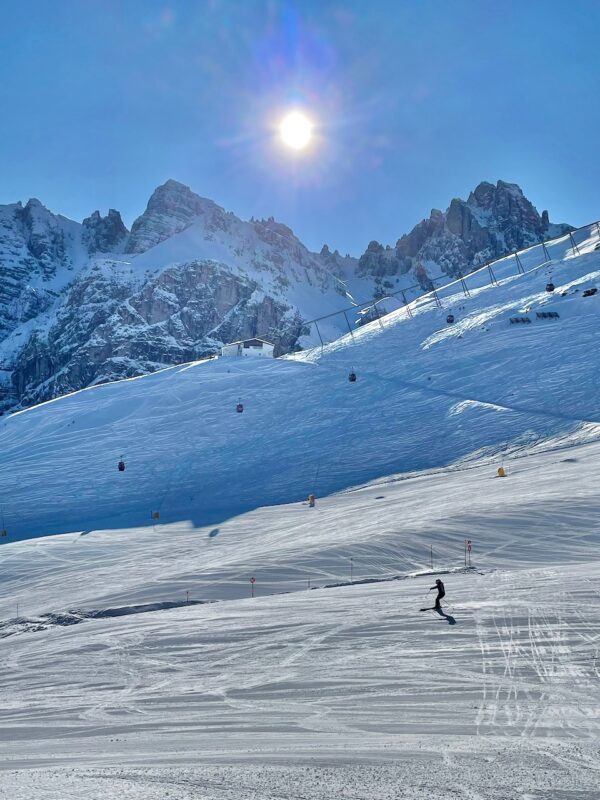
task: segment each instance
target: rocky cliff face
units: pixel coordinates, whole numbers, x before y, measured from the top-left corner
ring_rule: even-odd
[[[220,218],[222,210],[212,201],[201,198],[184,185],[169,179],[165,184],[157,188],[152,195],[145,211],[134,223],[125,249],[126,253],[135,254],[144,252],[172,236],[184,230],[200,217],[205,216]]]
[[[218,351],[222,343],[252,336],[259,332],[272,331],[292,344],[301,333],[302,321],[297,311],[290,312],[289,306],[264,294],[257,282],[233,274],[219,265],[209,261],[197,261],[173,266],[148,279],[140,288],[134,282],[120,281],[108,273],[105,264],[96,266],[74,283],[47,336],[32,336],[17,362],[12,376],[16,391],[24,404],[30,404],[71,391],[78,387],[144,374],[166,366],[192,360]]]
[[[71,277],[77,265],[80,246],[80,226],[76,223],[51,213],[36,199],[32,199],[24,206],[20,203],[0,207],[0,343],[16,324],[33,318],[48,309],[61,286]]]
[[[554,225],[550,223],[547,210],[540,215],[516,184],[498,181],[496,185],[485,182],[480,183],[467,200],[453,199],[446,212],[434,209],[428,219],[421,222],[408,234],[402,236],[397,242],[395,248],[386,248],[372,241],[359,261],[359,274],[373,276],[380,285],[389,277],[413,272],[425,286],[428,278],[444,273],[452,277],[466,273],[488,261],[571,230],[566,224]]]
[[[112,209],[103,218],[97,210],[80,224],[51,213],[37,201],[0,207],[0,409],[39,402],[95,383],[143,374],[170,365],[216,353],[224,342],[259,335],[276,340],[282,349],[292,348],[308,330],[302,322],[349,306],[349,290],[363,300],[387,289],[419,282],[426,287],[431,274],[466,272],[486,260],[559,233],[562,226],[551,226],[546,211],[540,216],[514,183],[480,184],[466,201],[453,200],[446,212],[435,211],[391,248],[372,242],[358,262],[324,246],[319,254],[310,252],[285,225],[272,219],[245,222],[172,179],[154,191],[145,210],[128,232],[118,212]],[[341,317],[339,334],[346,324]]]
[[[118,211],[110,209],[107,216],[103,218],[97,210],[89,217],[83,220],[82,227],[82,240],[90,253],[98,253],[121,252],[128,234],[127,230]]]

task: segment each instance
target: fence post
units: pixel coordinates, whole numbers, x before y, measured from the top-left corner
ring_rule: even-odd
[[[413,315],[407,300],[404,291],[401,291],[402,296],[404,304],[405,304],[405,309],[407,312],[409,317],[412,319]]]
[[[569,232],[569,236],[574,249],[576,250],[579,255],[580,255],[580,251],[573,237],[572,232]]]

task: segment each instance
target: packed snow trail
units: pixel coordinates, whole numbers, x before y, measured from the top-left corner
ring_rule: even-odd
[[[597,800],[600,677],[600,560],[600,444],[579,428],[509,462],[507,479],[495,478],[494,465],[486,460],[426,473],[393,476],[319,500],[313,510],[302,504],[260,508],[218,526],[195,529],[189,523],[46,537],[11,543],[2,548],[0,599],[1,642],[0,797],[9,800],[88,800],[93,797],[139,800],[252,800],[266,798],[330,800],[333,795],[358,800],[485,798],[489,800]],[[431,595],[430,548],[446,589],[442,612],[418,612]],[[103,610],[107,612],[64,627],[42,615]],[[473,540],[473,570],[464,571],[464,539]],[[356,584],[327,589],[325,585],[349,581],[351,563]],[[359,582],[372,576],[403,579],[369,584]],[[250,600],[250,575],[256,575],[257,598]],[[189,600],[222,600],[202,605],[185,604]]]
[[[14,637],[1,660],[7,699],[1,711],[0,792],[11,798],[43,798],[54,785],[59,797],[119,797],[123,777],[133,798],[146,798],[155,781],[186,798],[306,797],[306,788],[298,789],[310,769],[311,798],[330,800],[336,781],[329,772],[346,769],[346,797],[451,798],[477,796],[510,800],[515,797],[596,798],[598,775],[598,634],[600,606],[594,585],[600,578],[600,561],[584,565],[556,566],[447,579],[454,624],[437,614],[419,615],[414,602],[430,583],[429,577],[403,583],[314,591],[102,620]]]
[[[464,567],[464,539],[473,540],[473,562],[479,570],[528,568],[539,563],[541,542],[545,564],[579,563],[595,556],[594,546],[600,539],[600,499],[597,491],[600,444],[570,445],[561,438],[556,448],[510,461],[507,478],[497,478],[494,463],[472,463],[469,468],[439,470],[432,473],[392,477],[368,486],[317,500],[314,510],[302,503],[258,509],[214,527],[194,528],[189,522],[109,531],[89,531],[14,543],[2,547],[0,609],[0,620],[15,619],[17,603],[21,619],[32,619],[49,612],[86,611],[185,600],[217,600],[249,597],[249,577],[257,576],[256,596],[306,589],[350,581],[350,557],[354,580],[414,575],[430,568],[430,545],[433,549],[434,567],[442,572]]]
[[[411,320],[401,311],[387,316],[384,330],[376,322],[324,348],[277,360],[221,359],[175,367],[144,377],[88,389],[1,420],[0,503],[11,540],[64,531],[148,525],[152,512],[158,511],[162,522],[190,520],[196,525],[215,524],[257,506],[300,500],[312,492],[320,496],[394,473],[437,468],[473,457],[527,447],[556,436],[598,436],[600,372],[595,366],[600,297],[582,298],[582,290],[600,281],[600,253],[592,251],[554,264],[555,294],[546,294],[543,270],[505,280],[500,286],[475,289],[470,296],[443,299],[456,313],[456,324],[446,325],[446,309],[418,305]],[[509,317],[528,309],[534,322],[525,328],[509,324]],[[538,309],[559,311],[558,320],[536,319]],[[357,370],[357,383],[348,382],[349,369]],[[238,399],[244,403],[244,414],[234,413]],[[122,455],[127,471],[116,471]]]

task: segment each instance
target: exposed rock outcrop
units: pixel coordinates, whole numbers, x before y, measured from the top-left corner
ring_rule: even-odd
[[[122,220],[120,213],[114,209],[110,209],[107,216],[103,218],[97,210],[89,217],[83,220],[82,238],[90,253],[97,253],[120,252],[127,236],[128,231]]]
[[[133,254],[142,253],[172,236],[184,230],[200,217],[205,216],[210,217],[210,224],[216,225],[226,217],[226,212],[212,201],[199,197],[188,187],[177,181],[170,179],[156,189],[152,195],[143,214],[134,221],[125,249],[126,253]]]
[[[496,185],[486,182],[480,183],[466,201],[454,198],[445,213],[433,208],[429,218],[421,222],[408,234],[404,235],[398,240],[394,249],[386,249],[376,243],[371,243],[359,261],[359,274],[372,276],[380,282],[387,276],[403,275],[412,270],[417,278],[424,273],[431,275],[445,273],[452,277],[467,273],[485,262],[560,234],[572,229],[568,224],[551,225],[547,210],[540,215],[517,184],[498,181]]]

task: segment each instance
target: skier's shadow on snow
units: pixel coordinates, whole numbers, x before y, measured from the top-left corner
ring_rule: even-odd
[[[440,616],[447,620],[448,624],[451,625],[455,625],[456,623],[456,619],[451,615],[445,613],[440,609],[434,609]]]

